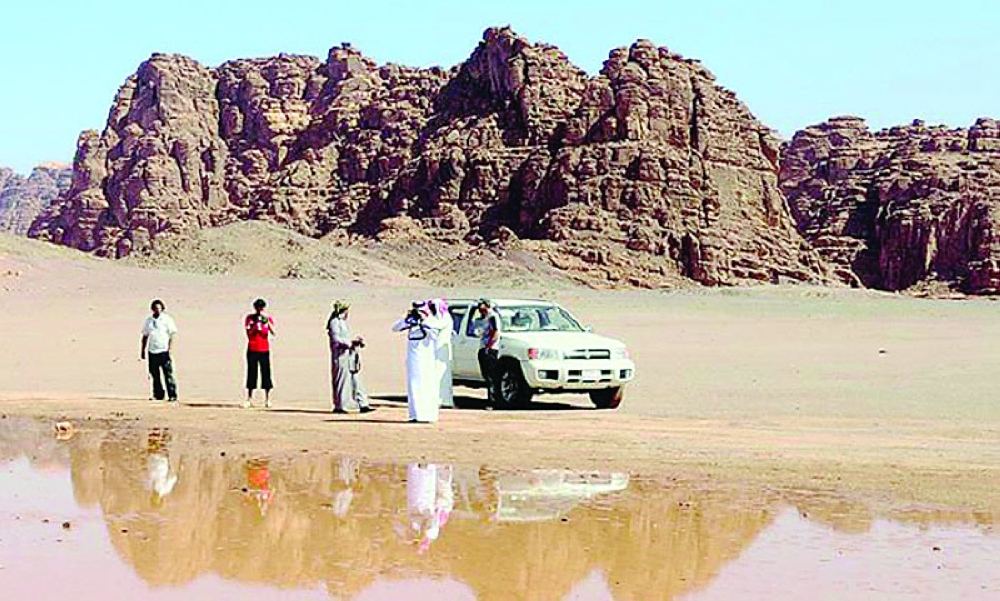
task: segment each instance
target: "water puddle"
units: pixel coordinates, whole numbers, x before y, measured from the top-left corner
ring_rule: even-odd
[[[506,471],[429,463],[393,465],[311,454],[276,458],[227,456],[185,446],[169,430],[121,425],[60,432],[50,423],[5,418],[0,425],[0,598],[15,600],[201,600],[242,599],[338,600],[625,601],[764,599],[1000,599],[1000,540],[989,515],[916,509],[884,515],[826,492],[754,491],[667,480],[651,481],[620,474],[543,470]]]

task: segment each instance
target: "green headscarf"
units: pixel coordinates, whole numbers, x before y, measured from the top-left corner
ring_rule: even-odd
[[[332,306],[332,310],[331,317],[337,317],[341,315],[345,312],[350,308],[350,304],[343,300],[335,300]]]

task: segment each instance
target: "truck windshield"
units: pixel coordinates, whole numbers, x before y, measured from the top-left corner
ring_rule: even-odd
[[[552,305],[529,305],[527,306],[501,306],[497,310],[502,320],[502,330],[508,332],[581,332],[585,330],[574,317],[563,308]]]

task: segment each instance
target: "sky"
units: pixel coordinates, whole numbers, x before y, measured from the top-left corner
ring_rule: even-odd
[[[294,53],[325,57],[328,47],[347,41],[378,62],[450,66],[467,59],[488,26],[509,25],[529,40],[557,45],[582,69],[597,74],[610,50],[644,38],[701,61],[716,75],[720,84],[735,91],[761,121],[787,138],[799,129],[839,114],[864,116],[875,129],[919,119],[965,127],[981,116],[1000,116],[1000,3],[995,0],[599,0],[495,0],[491,2],[342,0],[229,1],[6,0],[0,14],[0,163],[24,173],[39,162],[72,160],[79,131],[103,128],[116,89],[152,52],[183,53],[211,67],[235,58]]]

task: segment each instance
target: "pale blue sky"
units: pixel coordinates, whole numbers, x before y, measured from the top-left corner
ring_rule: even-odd
[[[978,116],[1000,116],[1000,3],[995,0],[841,0],[616,0],[459,2],[454,0],[400,1],[215,1],[167,0],[158,2],[7,0],[0,12],[0,163],[26,172],[37,161],[71,160],[79,130],[103,127],[115,90],[154,51],[183,53],[213,67],[227,59],[289,52],[325,56],[328,47],[346,40],[379,62],[449,66],[467,58],[487,26],[509,24],[527,38],[559,45],[575,63],[591,73],[598,71],[609,50],[643,37],[704,62],[725,86],[734,90],[763,122],[788,136],[800,128],[838,114],[858,114],[879,127],[917,119],[966,126]]]

